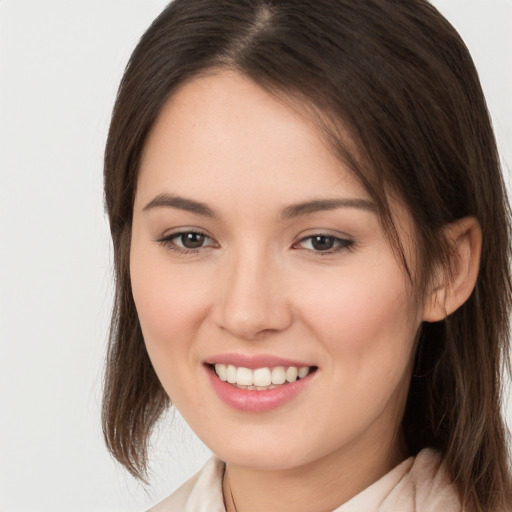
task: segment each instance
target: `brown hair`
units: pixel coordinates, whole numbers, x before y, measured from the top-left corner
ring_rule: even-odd
[[[103,409],[103,427],[108,449],[135,477],[145,477],[148,440],[155,423],[171,402],[158,380],[147,355],[131,291],[129,265],[131,223],[138,168],[147,135],[167,98],[180,85],[208,69],[225,67],[239,71],[269,91],[299,100],[321,114],[323,132],[340,158],[349,164],[378,206],[381,219],[398,253],[402,254],[388,204],[389,192],[399,197],[413,215],[422,270],[414,279],[423,290],[436,265],[448,263],[449,249],[441,227],[469,215],[477,218],[484,234],[479,278],[469,301],[442,322],[422,324],[403,426],[411,454],[427,446],[440,450],[466,505],[478,512],[504,510],[512,501],[512,487],[506,442],[506,431],[501,412],[501,373],[507,360],[512,289],[510,270],[510,217],[492,128],[478,77],[467,48],[453,27],[426,0],[222,0],[174,0],[150,26],[133,53],[122,80],[112,118],[105,156],[105,199],[113,239],[116,289],[106,368]],[[341,125],[347,129],[358,152],[349,149],[335,130]]]

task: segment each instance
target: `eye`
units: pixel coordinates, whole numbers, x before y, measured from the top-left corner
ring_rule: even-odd
[[[321,234],[316,234],[302,238],[294,247],[321,253],[334,253],[345,249],[349,249],[354,243],[354,240],[340,238],[333,235]]]
[[[208,236],[204,233],[196,231],[183,231],[181,232],[173,233],[157,240],[161,244],[166,247],[177,252],[188,253],[195,253],[202,248],[215,247],[216,243]]]
[[[172,239],[177,245],[186,249],[196,249],[202,247],[208,238],[203,233],[191,232],[183,233],[174,236]]]

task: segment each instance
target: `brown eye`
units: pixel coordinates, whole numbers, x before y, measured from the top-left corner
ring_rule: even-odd
[[[354,241],[350,239],[342,238],[332,235],[320,233],[302,238],[294,247],[297,248],[305,249],[314,253],[332,254],[346,249],[350,249],[354,245]]]
[[[179,239],[179,245],[186,249],[195,249],[199,248],[203,246],[207,237],[204,234],[195,232],[184,233],[177,236],[175,240],[178,241]]]
[[[332,236],[319,235],[311,237],[311,245],[314,250],[319,251],[325,251],[329,250],[333,248],[335,244],[336,238]]]
[[[174,251],[178,253],[189,254],[194,254],[201,250],[218,246],[216,242],[209,236],[199,231],[181,231],[156,240],[159,243],[166,248]]]

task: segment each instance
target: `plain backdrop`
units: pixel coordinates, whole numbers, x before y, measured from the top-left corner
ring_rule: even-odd
[[[0,0],[0,475],[0,512],[139,511],[165,496],[198,469],[210,454],[176,415],[172,428],[161,429],[153,466],[153,485],[146,491],[112,461],[103,445],[100,424],[100,406],[102,367],[112,295],[111,252],[102,199],[102,154],[116,89],[129,56],[142,33],[167,2],[163,0]],[[512,164],[512,0],[438,0],[434,2],[465,38],[477,65],[488,101],[509,183]],[[508,408],[508,420],[512,425],[512,409]]]

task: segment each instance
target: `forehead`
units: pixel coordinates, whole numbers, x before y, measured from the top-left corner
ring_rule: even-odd
[[[146,143],[140,168],[138,193],[154,192],[157,187],[218,190],[222,187],[225,192],[236,186],[240,195],[243,191],[266,194],[270,199],[274,192],[291,197],[344,189],[352,195],[369,196],[350,171],[334,155],[327,145],[318,128],[303,113],[287,104],[238,73],[226,71],[199,77],[181,86],[168,100],[161,111]]]

